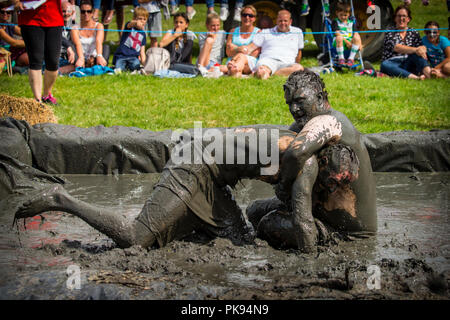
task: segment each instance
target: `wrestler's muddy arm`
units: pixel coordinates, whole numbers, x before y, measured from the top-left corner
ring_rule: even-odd
[[[295,235],[298,249],[305,252],[311,252],[315,250],[318,240],[318,232],[312,212],[312,197],[313,187],[318,174],[318,166],[316,157],[312,155],[306,162],[303,170],[297,177],[292,186],[291,198],[292,214]]]
[[[289,145],[281,160],[280,178],[280,182],[277,186],[276,193],[279,199],[283,201],[289,200],[290,196],[290,192],[292,185],[298,174],[303,168],[307,160],[324,146],[329,143],[337,143],[342,136],[341,122],[331,115],[321,115],[311,119]]]

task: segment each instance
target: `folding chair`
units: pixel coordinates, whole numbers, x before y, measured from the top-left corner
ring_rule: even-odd
[[[324,33],[322,47],[322,53],[319,59],[323,63],[324,71],[323,73],[330,73],[336,71],[342,71],[343,67],[337,64],[338,58],[338,54],[336,49],[333,45],[334,33],[332,29],[332,23],[329,17],[326,16],[324,11],[322,17],[324,28]],[[358,67],[364,69],[364,63],[362,57],[362,45],[358,52],[358,57],[359,62],[353,65],[350,69],[355,71]],[[354,15],[353,1],[351,0],[350,3],[352,12],[352,16],[350,18],[356,25],[356,19]],[[348,57],[351,51],[347,49],[344,52],[344,57]],[[323,7],[323,0],[322,1],[322,9]]]

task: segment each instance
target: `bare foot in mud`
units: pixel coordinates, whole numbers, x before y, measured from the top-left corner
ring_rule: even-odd
[[[32,217],[43,212],[57,210],[61,209],[62,197],[67,196],[67,191],[60,185],[54,185],[49,188],[42,191],[35,195],[30,199],[25,202],[20,206],[15,214],[15,219],[21,219],[25,218]]]

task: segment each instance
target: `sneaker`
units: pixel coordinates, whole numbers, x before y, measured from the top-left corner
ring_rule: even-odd
[[[218,78],[222,76],[223,74],[220,70],[220,68],[218,67],[214,67],[213,70],[208,72],[205,76],[205,77],[210,78]]]
[[[170,15],[174,16],[172,15],[174,15],[179,11],[179,7],[176,5],[175,5],[171,7],[171,10]]]
[[[240,22],[241,20],[241,13],[242,7],[237,7],[239,8],[235,8],[233,20],[236,21]]]
[[[42,98],[42,102],[47,104],[54,105],[58,105],[57,101],[51,94],[51,93],[45,97]]]
[[[324,14],[327,18],[328,17],[330,16],[330,12],[329,3],[325,3],[323,4]]]
[[[344,59],[339,59],[337,63],[337,66],[342,67],[342,66],[346,66],[346,63]]]
[[[199,69],[201,75],[204,77],[208,74],[208,70],[203,66],[202,65],[198,65],[198,69]]]
[[[352,59],[348,59],[345,64],[346,67],[351,68],[352,68],[354,64],[354,60]]]
[[[308,4],[302,4],[301,9],[300,15],[303,16],[305,16],[309,14],[310,8]]]
[[[365,69],[363,70],[354,74],[357,76],[364,76],[364,75],[372,77],[376,77],[377,75],[376,71],[373,69]]]
[[[229,11],[227,7],[221,7],[220,10],[220,18],[222,21],[226,21],[229,15]]]
[[[122,73],[122,70],[119,68],[115,68],[114,70],[114,74],[118,75]]]
[[[195,9],[191,10],[191,11],[187,13],[187,16],[189,20],[192,20],[196,13]]]

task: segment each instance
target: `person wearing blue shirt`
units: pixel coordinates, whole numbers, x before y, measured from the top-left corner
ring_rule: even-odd
[[[427,54],[428,60],[432,68],[430,72],[432,77],[443,78],[450,76],[450,40],[443,36],[440,36],[439,29],[439,24],[435,21],[429,21],[425,26],[426,32],[425,30],[426,35],[422,39],[423,45],[425,45],[427,49]]]
[[[134,16],[132,20],[126,24],[125,29],[122,34],[119,47],[115,53],[113,60],[113,64],[115,64],[116,74],[128,69],[129,71],[139,70],[140,66],[144,64],[146,58],[145,54],[146,36],[144,30],[149,14],[145,8],[141,7],[134,8]]]

